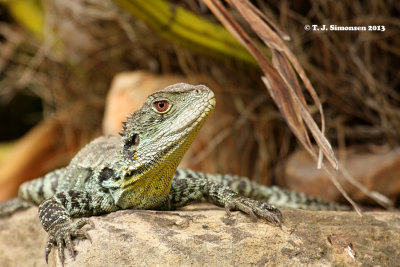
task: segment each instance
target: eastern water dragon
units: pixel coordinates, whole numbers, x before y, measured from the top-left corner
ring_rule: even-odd
[[[215,108],[216,101],[214,93],[207,86],[179,83],[165,88],[150,95],[144,104],[125,121],[120,137],[110,136],[97,138],[81,150],[66,167],[51,172],[35,180],[24,183],[20,187],[18,197],[0,205],[0,215],[10,214],[18,209],[39,205],[39,217],[42,225],[49,237],[45,252],[46,262],[53,247],[57,246],[60,262],[64,263],[64,248],[68,249],[74,258],[75,254],[71,238],[77,237],[90,238],[87,232],[81,228],[86,224],[93,225],[87,217],[104,214],[123,209],[141,209],[172,210],[195,202],[206,201],[225,208],[228,213],[232,210],[239,210],[254,217],[262,218],[275,225],[280,226],[282,222],[282,214],[276,206],[310,209],[348,209],[342,206],[299,193],[288,191],[275,186],[271,187],[262,186],[243,177],[221,174],[214,175],[178,168],[179,163],[200,129]],[[72,218],[80,218],[76,222]]]

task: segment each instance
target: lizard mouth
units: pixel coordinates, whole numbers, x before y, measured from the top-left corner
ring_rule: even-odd
[[[206,97],[204,105],[200,109],[198,115],[191,118],[184,118],[187,120],[183,123],[175,124],[175,129],[167,134],[170,136],[176,136],[175,140],[176,139],[180,139],[182,140],[188,138],[186,137],[192,133],[197,133],[198,129],[199,130],[210,115],[214,109],[216,104],[215,94],[211,90]],[[176,122],[171,122],[174,123]]]
[[[209,105],[213,106],[211,107],[214,108],[215,108],[216,104],[216,100],[214,92],[210,91],[208,95],[208,101]]]

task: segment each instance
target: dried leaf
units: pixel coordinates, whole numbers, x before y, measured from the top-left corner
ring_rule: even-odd
[[[281,112],[289,127],[293,133],[303,146],[318,163],[318,168],[322,168],[328,175],[332,182],[343,195],[353,206],[357,212],[361,215],[360,210],[344,190],[336,178],[337,173],[333,173],[323,164],[323,154],[332,166],[337,170],[339,165],[332,148],[329,142],[324,135],[325,129],[325,123],[323,109],[319,99],[315,91],[302,68],[293,54],[283,42],[279,36],[287,39],[285,34],[254,6],[250,2],[243,0],[230,0],[229,3],[238,10],[238,11],[257,35],[272,51],[272,64],[268,59],[261,51],[255,43],[225,8],[219,0],[204,0],[208,7],[220,21],[254,57],[256,59],[264,73],[262,79],[275,103]],[[306,102],[297,78],[296,73],[297,73],[311,96],[316,106],[318,107],[321,119],[321,130],[317,125],[308,110]],[[367,192],[367,189],[361,185],[353,183],[359,188],[380,203],[385,202],[390,204],[390,201],[382,195],[376,197],[377,192]],[[318,146],[319,152],[315,151],[311,143],[308,131],[310,132]],[[278,34],[274,32],[271,28],[272,26]]]

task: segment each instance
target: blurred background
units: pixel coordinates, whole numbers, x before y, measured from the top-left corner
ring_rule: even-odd
[[[139,0],[0,0],[0,201],[16,196],[19,184],[67,164],[77,151],[95,137],[104,134],[117,134],[126,115],[141,105],[149,93],[176,82],[200,83],[208,85],[217,94],[217,109],[204,127],[182,163],[183,167],[215,173],[232,173],[242,175],[265,185],[275,184],[328,199],[343,202],[340,194],[302,149],[290,131],[261,80],[262,73],[254,59],[232,37],[202,1],[154,0],[147,4]],[[384,194],[399,206],[400,186],[400,60],[400,5],[398,1],[333,1],[263,1],[252,0],[253,4],[291,38],[286,44],[296,56],[316,90],[324,108],[327,127],[327,137],[335,149],[336,155],[358,181],[368,188]],[[304,25],[384,26],[386,31],[306,31]],[[353,199],[366,205],[375,205],[363,193],[342,181]],[[244,29],[249,29],[235,9],[224,3]],[[318,109],[310,104],[310,110],[318,122]],[[267,56],[268,49],[262,48]]]

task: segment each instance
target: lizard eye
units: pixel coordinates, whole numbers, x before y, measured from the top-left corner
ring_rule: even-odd
[[[154,107],[155,108],[157,112],[162,113],[164,113],[168,111],[169,107],[170,106],[168,101],[166,100],[158,100],[153,103]]]

